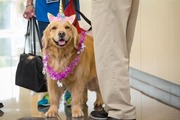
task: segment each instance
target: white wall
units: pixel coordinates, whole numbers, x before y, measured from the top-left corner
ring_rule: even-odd
[[[141,0],[136,30],[134,42],[132,47],[131,58],[131,66],[140,70],[151,74],[169,81],[180,85],[180,73],[179,75],[180,69],[180,21],[180,0]]]

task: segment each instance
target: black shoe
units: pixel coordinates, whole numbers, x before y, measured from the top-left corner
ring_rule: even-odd
[[[39,112],[41,112],[45,113],[49,110],[49,106],[45,107],[46,106],[37,106]]]
[[[95,120],[106,120],[108,116],[108,113],[104,110],[100,111],[92,111],[90,114],[90,118],[94,119]]]
[[[125,120],[123,119],[118,119],[110,117],[108,117],[107,120]],[[135,119],[127,119],[130,120],[137,120]]]
[[[108,117],[107,120],[119,120],[121,119],[111,118],[113,117]]]
[[[0,104],[0,108],[4,107],[4,106],[1,102]]]
[[[118,119],[110,117],[108,117],[107,120],[121,120],[123,119]],[[131,120],[137,120],[135,119],[128,119]]]

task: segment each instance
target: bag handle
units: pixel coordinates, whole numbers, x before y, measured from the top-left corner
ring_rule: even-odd
[[[36,32],[38,36],[38,39],[41,50],[42,50],[43,47],[42,44],[40,35],[40,31],[36,21],[36,19],[37,18],[33,17],[33,20]]]
[[[28,20],[26,33],[25,36],[25,40],[24,47],[23,54],[25,54],[25,49],[27,40],[30,35],[30,28],[31,30],[30,25],[30,21]],[[29,48],[31,48],[31,52],[32,54],[32,50],[31,41],[27,41],[29,42]]]
[[[36,55],[36,40],[38,39],[41,50],[42,50],[43,46],[42,48],[42,43],[41,42],[39,29],[37,24],[36,19],[35,17],[31,18],[29,21],[28,19],[27,30],[27,31],[25,35],[25,38],[24,51],[23,53],[25,53],[26,43],[28,39],[29,45],[29,47],[31,51],[30,52],[34,55]]]
[[[88,31],[92,30],[92,27],[91,22],[83,13],[78,10],[76,10],[77,13],[81,15],[81,17],[90,25],[90,29],[89,27]]]

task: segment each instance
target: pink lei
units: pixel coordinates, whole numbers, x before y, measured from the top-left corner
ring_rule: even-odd
[[[84,43],[86,34],[87,33],[83,32],[82,31],[80,41],[78,47],[77,56],[65,70],[61,72],[58,72],[54,71],[52,67],[48,65],[49,55],[48,57],[48,53],[46,50],[46,54],[43,58],[43,61],[44,67],[46,71],[49,75],[52,80],[58,80],[56,81],[62,80],[68,77],[68,76],[73,70],[77,65],[79,63],[80,59],[80,54],[84,51],[85,47]]]

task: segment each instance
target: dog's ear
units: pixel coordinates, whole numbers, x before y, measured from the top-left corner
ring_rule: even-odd
[[[43,50],[47,49],[48,43],[48,30],[49,32],[48,28],[46,28],[43,33],[42,41],[43,49]]]
[[[79,39],[78,30],[77,32],[76,26],[75,28],[72,24],[72,29],[74,42],[74,46],[77,50],[78,49]]]

